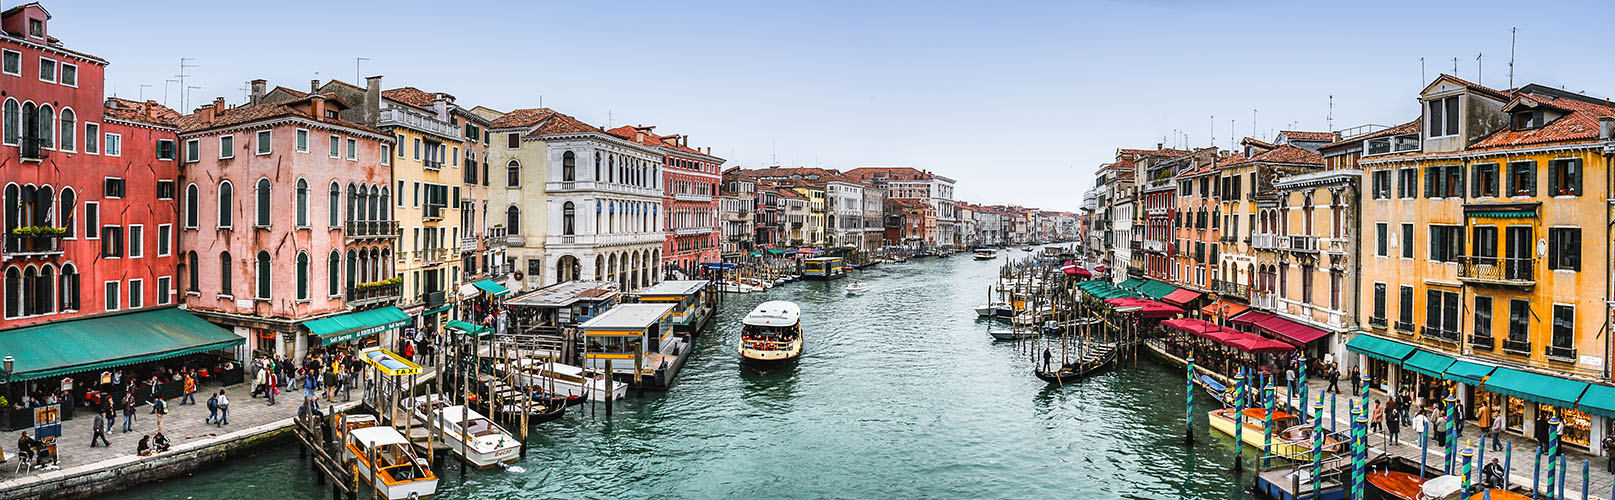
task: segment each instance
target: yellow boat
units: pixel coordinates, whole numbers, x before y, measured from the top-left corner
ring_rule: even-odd
[[[1270,454],[1275,456],[1311,459],[1310,454],[1314,444],[1312,430],[1312,426],[1300,423],[1296,416],[1275,409],[1273,416],[1274,430]],[[1266,422],[1266,412],[1263,407],[1244,409],[1244,429],[1240,436],[1244,442],[1260,450],[1264,443],[1264,426]],[[1231,437],[1235,435],[1234,409],[1226,408],[1208,412],[1208,419],[1212,428]],[[1340,442],[1326,436],[1323,448],[1327,453],[1337,451],[1340,447]]]

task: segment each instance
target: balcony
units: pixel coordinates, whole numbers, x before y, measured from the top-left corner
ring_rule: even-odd
[[[1274,250],[1278,249],[1279,239],[1277,234],[1265,233],[1267,234],[1253,234],[1250,238],[1250,243],[1253,249],[1268,250]]]
[[[1153,240],[1148,240],[1143,242],[1143,248],[1145,251],[1156,252],[1165,252],[1166,245],[1163,241]]]
[[[355,307],[376,304],[396,302],[400,295],[402,286],[401,282],[381,282],[362,284],[347,289],[346,301],[348,305]]]
[[[1289,235],[1280,239],[1279,243],[1286,249],[1294,252],[1315,253],[1319,251],[1318,246],[1319,241],[1318,237],[1309,235]]]
[[[1249,290],[1248,285],[1230,281],[1220,281],[1213,281],[1213,290],[1220,295],[1227,297],[1234,297],[1243,298],[1247,297]]]
[[[398,226],[397,221],[346,221],[344,227],[344,233],[347,240],[376,239],[388,239],[398,236]]]
[[[1459,260],[1459,280],[1467,283],[1527,287],[1534,286],[1534,257],[1502,257],[1476,256],[1461,256]]]
[[[415,112],[396,107],[380,110],[377,121],[377,128],[385,128],[391,126],[401,126],[425,132],[456,141],[460,140],[462,133],[458,126],[447,122],[441,121],[422,112]],[[399,148],[405,146],[400,143]]]
[[[5,239],[5,260],[35,258],[47,258],[60,256],[64,253],[61,235],[28,235],[6,234]]]
[[[1371,317],[1368,319],[1368,323],[1371,328],[1385,329],[1388,325],[1388,321],[1386,318],[1378,317]]]
[[[699,228],[683,228],[674,230],[675,236],[683,237],[684,236],[694,236],[698,235],[709,234],[713,232],[715,228],[707,227],[703,228],[697,227]]]
[[[505,240],[506,245],[513,247],[521,247],[525,246],[525,240],[524,236],[517,234],[508,234]]]
[[[1427,325],[1422,328],[1421,337],[1434,340],[1444,343],[1457,345],[1460,341],[1461,335],[1458,331],[1454,330],[1443,329],[1439,327],[1432,327]]]
[[[1397,321],[1394,325],[1394,330],[1402,334],[1411,335],[1416,332],[1416,327],[1412,322],[1402,321]]]
[[[1489,335],[1471,334],[1468,340],[1469,345],[1473,348],[1489,351],[1494,349],[1495,343],[1495,339]]]
[[[483,234],[483,239],[489,247],[496,246],[502,246],[507,244],[507,235],[508,229],[502,226],[487,227]]]
[[[1545,356],[1549,359],[1554,361],[1575,363],[1577,360],[1577,349],[1569,347],[1561,347],[1550,345],[1544,346]]]
[[[1528,341],[1522,341],[1506,339],[1502,341],[1502,350],[1506,353],[1524,356],[1529,356],[1531,353],[1531,343]]]
[[[41,161],[49,157],[51,150],[44,148],[45,139],[25,136],[21,140],[20,156],[22,161]]]
[[[1319,238],[1319,246],[1322,251],[1330,254],[1343,255],[1347,254],[1350,248],[1350,242],[1345,238]]]
[[[422,162],[424,168],[428,170],[437,171],[441,170],[443,162],[438,160],[432,159],[426,159]]]
[[[1277,311],[1278,301],[1277,295],[1272,293],[1258,293],[1251,299],[1251,306],[1269,311]]]
[[[702,202],[711,202],[713,198],[710,194],[684,193],[675,193],[673,198],[677,201]]]
[[[424,303],[426,308],[433,308],[444,304],[446,293],[441,290],[436,291],[426,291]]]
[[[461,253],[473,253],[477,251],[481,239],[473,236],[464,236],[460,238],[460,243],[459,248]]]
[[[1155,216],[1165,216],[1167,212],[1167,208],[1147,208],[1145,211],[1146,215]]]
[[[430,222],[441,221],[443,218],[443,213],[447,205],[427,204],[423,206],[423,221]]]

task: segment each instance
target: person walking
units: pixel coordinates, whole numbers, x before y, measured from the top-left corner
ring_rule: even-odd
[[[123,432],[127,433],[132,431],[133,423],[136,414],[134,393],[126,393],[123,405]]]
[[[267,386],[267,375],[268,369],[261,362],[257,362],[253,374],[253,391],[249,394],[249,398],[256,398],[260,392],[266,392]]]
[[[224,390],[222,388],[218,394],[217,399],[218,397],[219,418],[215,421],[217,426],[228,425],[229,400]]]
[[[275,370],[271,369],[266,371],[266,387],[265,392],[268,406],[272,406],[276,404],[275,397],[279,394],[278,376]]]
[[[153,410],[157,417],[157,428],[159,432],[163,429],[163,423],[164,417],[168,412],[166,401],[160,398],[153,401]]]
[[[1385,408],[1381,401],[1374,401],[1371,413],[1370,426],[1370,432],[1377,432],[1383,429],[1385,418]]]
[[[1602,442],[1603,450],[1607,458],[1606,463],[1606,472],[1615,473],[1615,434],[1606,434]]]
[[[184,375],[183,382],[183,397],[180,403],[182,405],[190,404],[195,406],[196,402],[194,396],[196,389],[196,383],[192,374],[188,372]]]
[[[1502,451],[1502,446],[1501,439],[1506,422],[1506,415],[1502,414],[1501,407],[1488,406],[1491,410],[1492,418],[1490,424],[1489,433],[1491,436],[1493,451]],[[1615,474],[1615,458],[1612,458],[1611,467],[1611,472]]]
[[[216,422],[218,415],[218,395],[210,395],[206,403],[209,412],[209,416],[205,418],[204,423],[206,424]]]
[[[1449,422],[1445,413],[1437,411],[1434,421],[1433,431],[1437,439],[1438,444],[1443,448],[1447,446],[1447,430],[1451,422]]]
[[[310,402],[313,410],[318,412],[318,402],[319,396],[316,390],[317,386],[318,373],[314,371],[306,371],[303,375],[303,384],[305,401]]]
[[[160,394],[161,386],[161,382],[158,376],[154,375],[150,381],[149,392],[147,395],[147,402],[152,405],[152,409],[151,414],[156,414],[157,410],[156,405],[156,401],[162,399]]]
[[[94,448],[98,441],[109,448],[110,444],[106,437],[107,420],[103,414],[98,412],[95,417],[93,425],[93,430],[92,441],[90,447]]]
[[[1329,392],[1338,394],[1339,392],[1338,388],[1339,372],[1337,365],[1331,362],[1326,368],[1326,375],[1329,383],[1328,390]]]
[[[1483,435],[1489,435],[1493,416],[1490,405],[1484,404],[1479,404],[1476,412],[1476,417],[1477,423],[1480,428]]]
[[[1466,423],[1465,405],[1461,400],[1455,401],[1454,412],[1454,420],[1452,423],[1456,426],[1457,432],[1462,433],[1464,430]]]
[[[1394,402],[1389,404],[1385,414],[1384,423],[1390,443],[1399,443],[1399,432],[1402,427],[1400,421],[1402,411],[1398,407]]]
[[[1415,434],[1420,434],[1428,436],[1429,426],[1429,421],[1424,411],[1415,411],[1415,415],[1412,419],[1412,429]]]
[[[1407,426],[1411,426],[1411,414],[1414,407],[1410,390],[1404,386],[1399,397],[1399,404],[1400,410],[1399,412],[1402,416],[1402,425]]]
[[[1352,394],[1355,395],[1360,393],[1361,389],[1361,372],[1357,366],[1353,366],[1350,375],[1350,381],[1352,388]]]
[[[102,406],[100,413],[104,416],[105,432],[111,433],[116,420],[116,411],[110,398],[110,396],[106,396],[102,402]]]

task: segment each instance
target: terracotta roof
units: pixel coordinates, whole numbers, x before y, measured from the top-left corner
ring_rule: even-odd
[[[1253,138],[1249,137],[1242,138],[1241,144],[1248,144],[1257,146],[1269,149],[1277,147],[1273,144]]]
[[[108,118],[141,123],[166,127],[174,127],[181,116],[179,112],[161,105],[152,99],[142,102],[113,97],[106,100],[104,104],[104,116]]]
[[[1408,122],[1371,133],[1347,138],[1343,138],[1327,145],[1321,146],[1320,149],[1328,149],[1350,144],[1358,143],[1365,140],[1382,137],[1408,134],[1420,132],[1420,118],[1416,118]]]
[[[1124,149],[1118,150],[1118,156],[1125,155],[1132,155],[1144,157],[1177,157],[1190,153],[1190,151],[1179,150],[1170,148],[1148,149]]]
[[[420,108],[431,108],[433,103],[434,98],[434,94],[412,87],[403,87],[382,91],[382,97],[393,101]]]
[[[1318,141],[1325,141],[1332,142],[1338,138],[1337,134],[1333,132],[1292,131],[1281,131],[1280,133],[1293,140]]]
[[[879,174],[887,174],[887,180],[910,181],[931,179],[933,175],[927,172],[911,167],[858,167],[845,172],[846,176],[866,181],[873,179]]]
[[[677,137],[670,135],[666,136],[653,133],[654,127],[634,126],[626,125],[605,131],[607,133],[629,141],[652,146],[667,148],[687,153],[717,158],[707,153],[679,144],[675,140],[671,145],[667,139]]]
[[[1449,74],[1444,73],[1439,75],[1436,81],[1445,79],[1453,82],[1470,90],[1482,93],[1487,93],[1501,100],[1508,101],[1510,97],[1508,92],[1501,91],[1470,82]],[[1435,81],[1430,84],[1434,85]]]
[[[586,133],[590,132],[605,133],[602,129],[588,125],[575,118],[548,108],[526,108],[514,110],[492,121],[489,127],[493,129],[506,128],[534,128],[528,137],[572,133]]]
[[[1215,162],[1217,169],[1227,165],[1232,165],[1242,163],[1246,158],[1243,153],[1234,153],[1226,158],[1220,158]]]
[[[305,92],[299,91],[282,86],[277,86],[269,92],[280,91],[286,93],[295,97],[300,98],[307,97],[309,93]]]
[[[1246,164],[1259,163],[1294,164],[1323,165],[1323,159],[1321,154],[1294,146],[1283,145],[1236,163],[1227,163],[1228,166]]]
[[[837,181],[867,187],[864,183],[849,177],[836,170],[811,167],[772,167],[760,169],[741,170],[735,173],[746,178],[761,179],[782,185],[797,184],[820,186],[829,181]]]
[[[1594,104],[1576,100],[1540,95],[1532,95],[1528,97],[1546,105],[1570,112],[1538,128],[1526,130],[1502,129],[1471,146],[1470,150],[1493,149],[1561,142],[1575,142],[1596,140],[1600,131],[1599,117],[1615,115],[1615,106]]]
[[[203,121],[201,113],[194,112],[180,117],[175,122],[181,133],[193,132],[277,118],[291,117],[314,120],[373,133],[382,134],[379,130],[366,126],[336,118],[321,118],[313,116],[307,109],[308,98],[256,105],[234,107],[225,109],[210,121]],[[328,105],[334,104],[339,107],[345,107],[341,100],[329,93],[325,95]]]

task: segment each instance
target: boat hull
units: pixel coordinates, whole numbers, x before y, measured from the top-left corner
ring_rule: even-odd
[[[1279,437],[1279,432],[1275,431],[1269,454],[1275,457],[1298,457],[1310,460],[1313,443],[1309,440],[1305,442],[1292,442],[1282,441]],[[1263,421],[1255,419],[1245,419],[1243,432],[1238,435],[1247,445],[1255,446],[1257,450],[1261,450],[1265,440],[1262,425]],[[1235,436],[1235,421],[1231,418],[1223,414],[1232,410],[1214,410],[1208,413],[1208,420],[1212,429],[1231,437]],[[1324,448],[1325,452],[1329,452],[1338,447],[1339,443],[1331,439],[1327,439]]]
[[[738,348],[738,352],[743,362],[749,365],[758,366],[773,366],[795,362],[800,356],[803,350],[802,339],[797,339],[787,349],[771,350],[749,349],[742,346]]]
[[[385,478],[377,477],[379,484],[372,484],[370,466],[363,460],[354,460],[356,471],[361,481],[370,486],[375,490],[379,498],[390,500],[405,500],[427,498],[434,496],[438,482],[437,478],[426,479],[389,483]]]
[[[530,387],[534,386],[547,390],[553,389],[554,393],[561,396],[571,397],[575,396],[584,397],[592,401],[606,401],[606,385],[603,379],[596,378],[589,381],[587,389],[583,384],[562,379],[556,379],[551,382],[550,377],[522,374],[515,376],[516,380]],[[612,399],[621,399],[626,397],[628,387],[623,384],[613,384],[611,388]]]
[[[1374,493],[1379,498],[1385,500],[1419,500],[1420,491],[1425,479],[1413,474],[1396,471],[1381,470],[1367,473],[1365,479],[1369,486],[1369,491]],[[1375,498],[1371,494],[1369,498]]]

